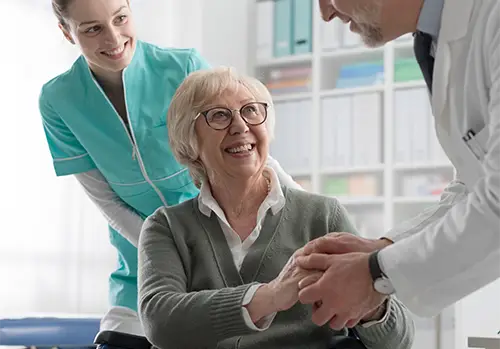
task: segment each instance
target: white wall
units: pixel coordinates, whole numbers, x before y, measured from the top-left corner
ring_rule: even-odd
[[[203,0],[202,15],[203,28],[202,33],[202,52],[212,65],[216,66],[221,65],[232,66],[244,73],[248,73],[248,8],[249,0]]]

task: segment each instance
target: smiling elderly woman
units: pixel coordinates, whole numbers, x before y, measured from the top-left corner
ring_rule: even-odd
[[[236,74],[232,69],[219,68],[192,73],[179,87],[171,103],[168,115],[169,135],[172,151],[179,162],[185,164],[201,189],[198,197],[176,206],[160,208],[144,223],[139,244],[139,313],[148,339],[160,349],[223,348],[289,348],[328,349],[335,335],[347,333],[346,329],[335,330],[327,326],[318,327],[311,321],[312,307],[298,303],[298,282],[311,283],[318,280],[322,274],[308,272],[297,267],[293,258],[306,243],[331,231],[356,232],[336,199],[313,194],[280,185],[278,176],[266,163],[274,127],[273,105],[269,92],[258,80]],[[405,307],[394,298],[388,298],[381,306],[365,316],[355,328],[361,339],[369,349],[406,349],[412,346],[414,330],[412,320]]]

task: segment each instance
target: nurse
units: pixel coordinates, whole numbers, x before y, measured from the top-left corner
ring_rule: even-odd
[[[166,120],[169,103],[176,89],[187,75],[196,70],[208,68],[208,64],[195,49],[164,49],[137,39],[128,0],[51,0],[62,33],[69,42],[78,46],[82,53],[69,70],[44,84],[39,99],[39,107],[55,171],[58,176],[74,175],[108,221],[110,242],[118,250],[118,266],[109,279],[110,309],[101,321],[101,330],[111,330],[140,336],[144,333],[137,317],[137,244],[143,220],[161,206],[172,206],[195,196],[198,190],[185,168],[176,162],[169,147]],[[297,186],[273,158],[268,161],[287,185]]]

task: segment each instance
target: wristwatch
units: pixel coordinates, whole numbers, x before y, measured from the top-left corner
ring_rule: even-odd
[[[391,295],[395,293],[395,290],[392,284],[387,275],[383,273],[379,263],[379,257],[378,259],[379,250],[378,250],[370,254],[369,259],[369,266],[370,272],[373,282],[374,287],[376,291],[384,295]]]

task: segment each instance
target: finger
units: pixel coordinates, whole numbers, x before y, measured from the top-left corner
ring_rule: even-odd
[[[312,241],[304,247],[304,255],[309,255],[313,253],[338,254],[350,252],[349,243],[348,243],[342,239],[343,234],[337,233],[332,233],[316,239]]]
[[[322,289],[320,281],[318,281],[300,290],[298,295],[299,297],[299,301],[303,304],[313,304],[317,302],[321,301],[322,293]]]
[[[336,318],[335,310],[331,307],[324,303],[321,306],[316,309],[316,311],[313,311],[311,319],[313,323],[319,326],[322,326],[329,322],[334,321],[332,320]]]
[[[299,281],[298,285],[299,289],[302,289],[315,283],[321,278],[322,274],[320,273],[315,273],[305,277],[301,280]]]
[[[349,319],[347,317],[337,314],[336,315],[336,316],[330,320],[329,325],[332,329],[337,330],[341,330],[346,327],[346,325]]]
[[[352,319],[350,320],[346,323],[345,327],[350,328],[354,328],[360,321],[360,319]]]
[[[330,255],[324,254],[315,253],[305,256],[301,256],[297,257],[296,262],[299,267],[304,269],[311,270],[315,270],[324,271],[329,268],[332,263],[332,259]]]

